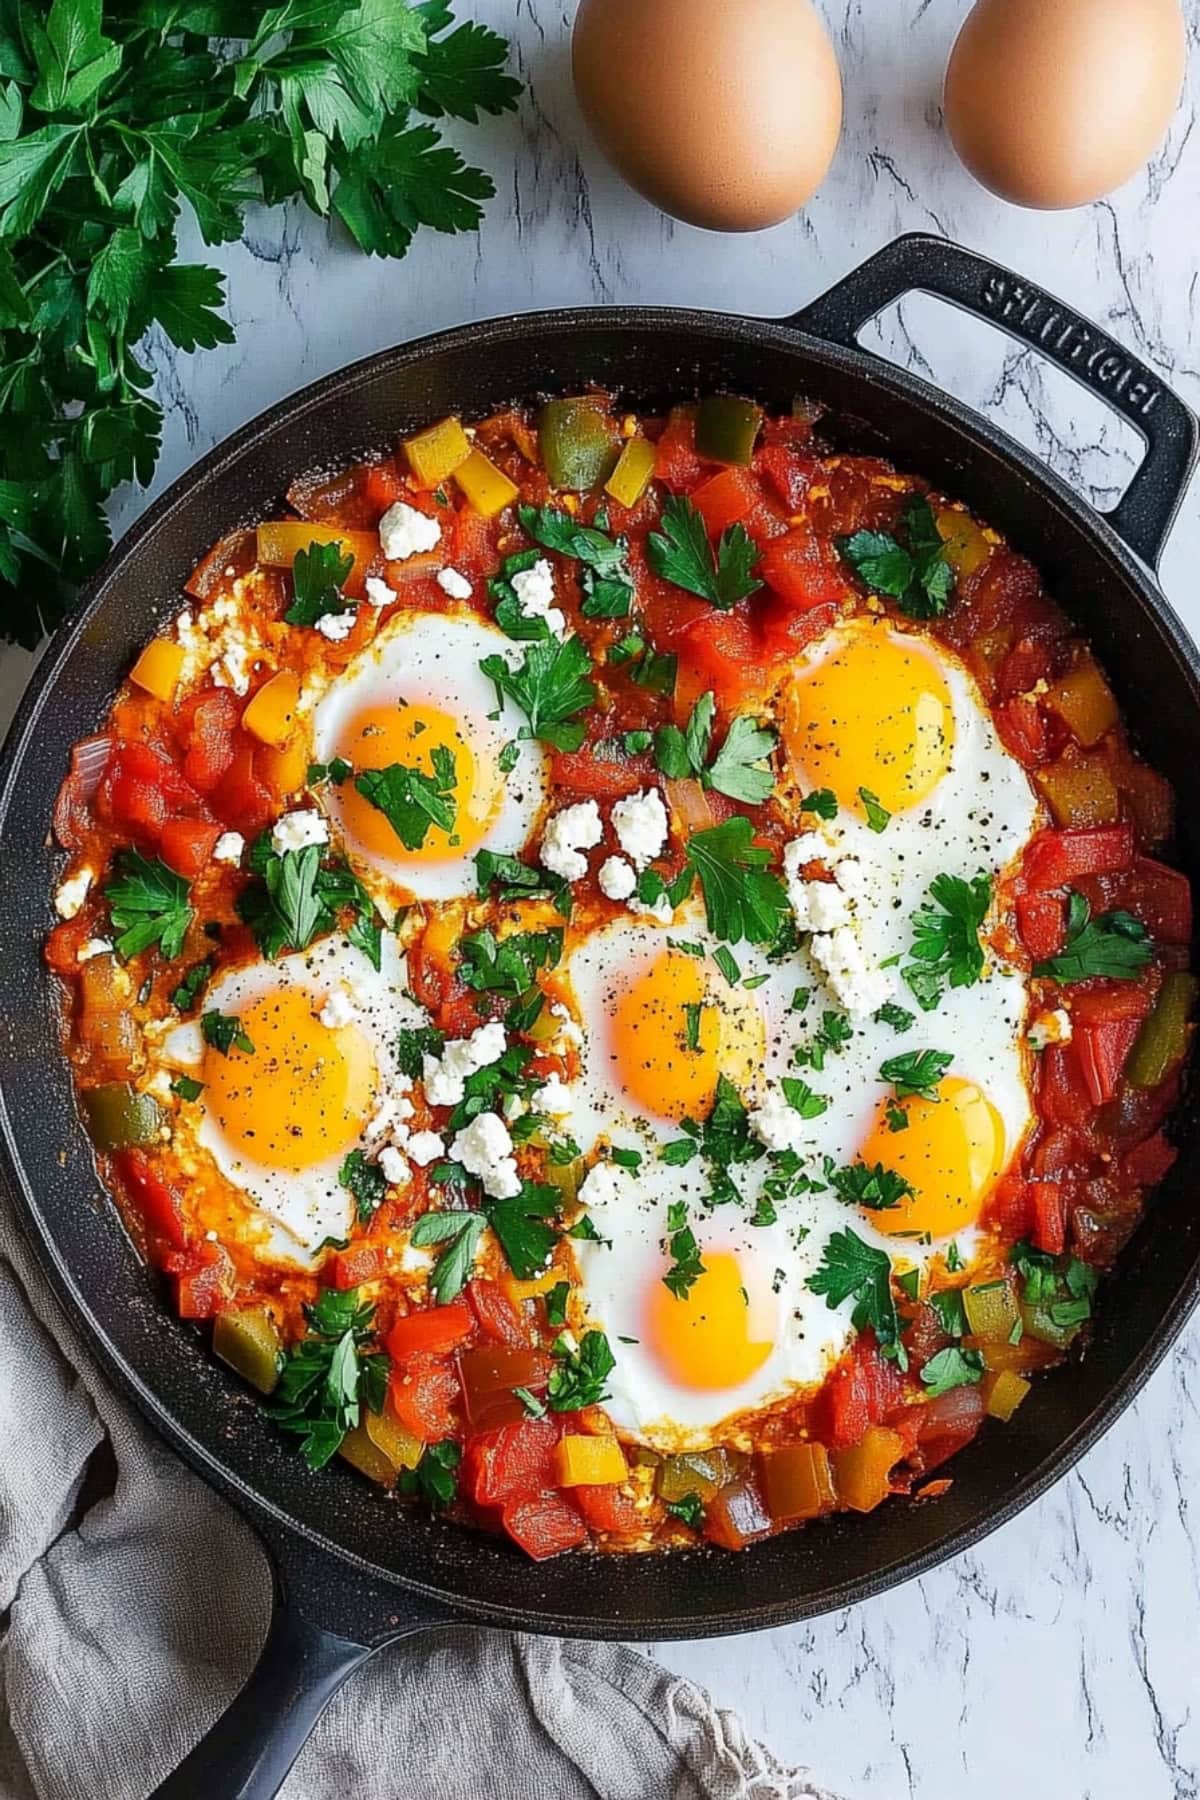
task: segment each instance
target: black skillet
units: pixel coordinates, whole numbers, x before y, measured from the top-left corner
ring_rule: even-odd
[[[1151,575],[1197,457],[1197,420],[1151,371],[1054,299],[972,253],[927,236],[902,237],[794,318],[767,322],[679,310],[564,311],[478,323],[370,358],[308,388],[235,434],[154,504],[112,555],[41,662],[8,739],[0,769],[0,959],[11,1000],[0,1050],[3,1154],[13,1201],[59,1298],[109,1373],[163,1436],[261,1533],[275,1572],[275,1612],[259,1665],[230,1709],[158,1794],[174,1800],[262,1800],[274,1795],[328,1700],[362,1661],[393,1640],[452,1620],[583,1637],[650,1641],[774,1627],[856,1602],[930,1569],[1007,1520],[1065,1471],[1139,1390],[1192,1309],[1200,1276],[1200,1131],[1190,1111],[1176,1123],[1182,1156],[1125,1256],[1085,1360],[1040,1382],[1011,1425],[989,1429],[955,1462],[952,1491],[934,1504],[891,1503],[868,1517],[843,1516],[732,1555],[698,1551],[670,1558],[573,1556],[538,1566],[504,1544],[409,1510],[399,1514],[344,1466],[312,1474],[237,1383],[210,1360],[193,1330],[171,1318],[101,1191],[75,1110],[40,952],[58,860],[48,837],[51,806],[73,742],[94,728],[142,641],[175,608],[181,583],[211,543],[234,526],[272,515],[296,474],[341,465],[448,411],[477,416],[514,399],[601,383],[641,407],[724,387],[785,407],[797,392],[827,405],[832,436],[845,448],[880,450],[968,502],[1037,562],[1063,606],[1097,646],[1145,754],[1187,795],[1200,765],[1200,660]],[[1030,456],[955,400],[856,347],[863,326],[896,298],[927,290],[1006,330],[1080,381],[1142,434],[1146,456],[1117,509],[1103,519]],[[1200,883],[1200,831],[1195,808],[1183,807],[1178,857]]]

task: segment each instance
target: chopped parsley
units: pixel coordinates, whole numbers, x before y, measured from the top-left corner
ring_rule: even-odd
[[[514,933],[498,939],[489,928],[462,938],[460,945],[460,974],[465,985],[475,991],[493,992],[515,998],[525,995],[535,984],[538,972],[555,968],[561,958],[563,946],[563,930],[555,929],[534,933]]]
[[[452,832],[456,817],[456,768],[454,755],[445,745],[438,745],[431,751],[432,774],[398,763],[379,769],[365,770],[355,778],[355,789],[364,799],[383,814],[406,849],[412,851],[422,848],[432,825],[448,833]]]
[[[763,804],[774,790],[774,777],[768,763],[778,741],[774,733],[760,726],[748,713],[733,718],[724,741],[710,765],[709,758],[716,707],[712,691],[700,695],[683,730],[672,724],[660,726],[653,734],[657,767],[670,779],[697,779],[706,789],[714,789],[734,799],[749,804]]]
[[[422,1079],[425,1055],[438,1056],[446,1043],[444,1034],[432,1026],[402,1028],[398,1036],[396,1057],[398,1072],[412,1081]]]
[[[559,1232],[545,1221],[556,1214],[560,1200],[559,1190],[552,1186],[526,1182],[516,1197],[488,1202],[487,1217],[513,1274],[520,1280],[531,1280],[545,1272],[558,1239]]]
[[[423,1248],[441,1244],[446,1246],[432,1267],[429,1279],[430,1290],[437,1304],[444,1304],[457,1297],[470,1277],[480,1239],[487,1223],[486,1215],[473,1211],[426,1212],[416,1220],[411,1230],[410,1241],[415,1247]]]
[[[280,853],[273,848],[269,829],[261,834],[249,851],[249,869],[258,878],[250,882],[236,902],[239,917],[251,928],[260,949],[272,961],[286,948],[302,953],[315,938],[334,930],[344,909],[353,914],[347,933],[349,941],[364,952],[377,970],[381,967],[381,923],[369,893],[347,865],[337,859],[323,866],[321,846],[313,845]]]
[[[204,1084],[187,1075],[179,1074],[171,1084],[171,1091],[184,1101],[195,1101],[203,1091]]]
[[[386,1392],[388,1365],[386,1357],[364,1350],[374,1331],[374,1307],[360,1304],[358,1288],[345,1291],[324,1289],[314,1304],[304,1308],[308,1334],[286,1354],[269,1414],[281,1428],[302,1437],[301,1450],[311,1469],[321,1469],[336,1453],[347,1433],[359,1425],[364,1405],[377,1414],[381,1410]]]
[[[659,531],[649,533],[646,546],[647,561],[658,576],[725,611],[760,588],[761,584],[752,574],[760,553],[740,523],[731,526],[723,533],[714,551],[703,517],[686,497],[672,496],[664,503]]]
[[[825,1247],[821,1263],[808,1280],[808,1288],[816,1294],[825,1296],[828,1308],[834,1309],[851,1297],[855,1303],[851,1321],[857,1329],[872,1328],[884,1355],[896,1360],[901,1368],[907,1367],[907,1358],[899,1337],[900,1327],[891,1287],[891,1264],[886,1252],[868,1244],[848,1227],[832,1233]]]
[[[189,884],[160,861],[152,861],[133,848],[118,852],[114,860],[115,879],[103,891],[109,905],[117,955],[125,962],[156,944],[165,960],[172,960],[180,954],[195,912],[189,903]]]
[[[828,1170],[829,1183],[842,1201],[876,1211],[892,1210],[904,1198],[913,1196],[915,1190],[904,1177],[880,1163],[870,1165],[860,1162]]]
[[[664,1284],[676,1299],[685,1298],[697,1280],[706,1272],[695,1236],[687,1221],[687,1211],[684,1202],[672,1202],[668,1209],[667,1227],[669,1235],[667,1246],[673,1262],[662,1278]]]
[[[367,1223],[377,1210],[385,1196],[388,1184],[382,1171],[377,1164],[369,1162],[361,1149],[354,1149],[347,1154],[339,1171],[339,1184],[350,1193],[355,1203],[356,1215],[360,1223]]]
[[[570,1290],[568,1282],[564,1281],[557,1282],[544,1296],[547,1324],[556,1327],[564,1327],[567,1321],[567,1304]]]
[[[213,1010],[202,1014],[200,1022],[204,1041],[227,1057],[234,1047],[246,1054],[254,1054],[254,1046],[238,1017]]]
[[[678,1518],[691,1529],[698,1531],[702,1529],[705,1521],[705,1510],[703,1501],[698,1493],[691,1491],[676,1500],[665,1502],[666,1511],[673,1516]]]
[[[898,1033],[903,1034],[910,1030],[916,1021],[916,1015],[892,1001],[885,1001],[874,1015],[875,1021],[889,1025]]]
[[[928,1391],[930,1398],[935,1398],[960,1386],[978,1384],[982,1379],[984,1368],[982,1353],[978,1350],[953,1345],[940,1350],[924,1364],[921,1370],[921,1381]]]
[[[946,1288],[930,1294],[929,1303],[937,1316],[942,1331],[950,1338],[959,1339],[968,1335],[968,1325],[962,1291],[958,1289]]]
[[[744,941],[768,944],[776,941],[788,915],[788,897],[777,875],[770,871],[771,851],[754,843],[754,829],[749,818],[736,814],[719,825],[691,834],[686,847],[687,869],[698,878],[705,903],[707,926],[714,936],[734,944]]]
[[[805,1120],[811,1120],[823,1115],[830,1103],[826,1097],[816,1094],[806,1082],[800,1078],[784,1076],[781,1081],[781,1089],[789,1105]]]
[[[1040,1312],[1058,1333],[1073,1335],[1091,1316],[1093,1299],[1099,1280],[1099,1271],[1069,1254],[1055,1256],[1037,1249],[1022,1240],[1011,1251],[1011,1260],[1022,1282],[1022,1299],[1029,1306]]]
[[[868,788],[860,787],[858,793],[863,804],[869,829],[878,834],[886,830],[892,816],[890,812],[882,806],[877,797]]]
[[[1034,976],[1052,979],[1060,983],[1069,983],[1093,977],[1112,979],[1132,979],[1152,960],[1152,950],[1145,927],[1127,912],[1114,911],[1092,916],[1089,904],[1082,894],[1072,890],[1068,903],[1066,943],[1060,954],[1034,965]]]
[[[577,1349],[573,1351],[561,1337],[552,1348],[557,1362],[549,1377],[547,1402],[554,1412],[567,1412],[602,1403],[607,1396],[605,1384],[616,1363],[606,1336],[601,1331],[589,1330],[584,1335]]]
[[[839,1055],[853,1037],[853,1029],[846,1015],[828,1009],[823,1011],[821,1023],[810,1042],[793,1051],[793,1059],[800,1066],[806,1066],[819,1073],[824,1070],[826,1054]]]
[[[826,821],[834,819],[838,813],[838,801],[833,791],[829,789],[817,789],[800,800],[800,812],[809,812]]]
[[[970,881],[944,873],[934,878],[928,888],[929,900],[912,917],[914,937],[911,953],[913,961],[901,971],[921,1010],[935,1010],[947,985],[952,988],[975,985],[982,975],[985,959],[979,936],[992,901],[992,880],[981,873]]]
[[[510,855],[484,850],[476,853],[474,860],[478,894],[486,895],[494,891],[501,900],[514,900],[550,897],[564,917],[569,916],[571,909],[570,887],[561,878]]]
[[[312,542],[308,548],[297,550],[293,562],[293,602],[283,616],[288,624],[314,628],[321,617],[348,610],[343,588],[353,569],[355,559],[351,553],[343,553],[340,542]]]
[[[583,615],[588,618],[626,618],[632,610],[634,587],[628,563],[628,545],[623,538],[613,538],[594,526],[586,526],[564,511],[549,507],[521,506],[518,513],[522,527],[539,545],[584,564],[581,580]]]
[[[461,1447],[454,1439],[448,1439],[427,1445],[415,1469],[401,1471],[400,1490],[406,1497],[422,1497],[433,1509],[442,1510],[451,1505],[457,1494],[457,1473],[462,1457]]]
[[[685,1018],[685,1046],[688,1052],[697,1053],[700,1049],[700,1034],[701,1018],[704,1008],[700,1003],[685,1003],[683,1007]]]
[[[687,1166],[698,1154],[706,1162],[710,1183],[709,1205],[741,1201],[743,1197],[730,1172],[738,1165],[759,1160],[764,1154],[763,1147],[751,1132],[748,1112],[736,1088],[724,1075],[719,1075],[714,1103],[708,1118],[702,1124],[686,1119],[681,1122],[685,1137],[664,1144],[659,1157],[670,1166]]]
[[[906,1052],[886,1060],[880,1066],[879,1079],[893,1085],[896,1099],[919,1098],[933,1102],[938,1100],[937,1086],[953,1061],[953,1053],[930,1050]]]
[[[336,757],[327,764],[319,763],[310,764],[307,773],[306,784],[310,789],[323,784],[327,781],[331,781],[336,785],[341,785],[353,772],[353,765],[341,757]]]
[[[584,740],[584,726],[576,716],[594,703],[597,695],[590,679],[591,657],[579,638],[573,635],[563,640],[551,639],[528,644],[522,663],[514,670],[501,655],[489,655],[481,660],[480,669],[493,683],[501,700],[507,697],[524,713],[528,722],[521,735],[540,739],[565,752],[577,750]]]
[[[837,547],[842,558],[871,591],[895,599],[901,611],[915,619],[940,618],[947,610],[954,587],[954,571],[946,559],[945,544],[938,531],[935,516],[927,500],[921,497],[913,499],[903,517],[907,546],[889,533],[865,530],[838,540]]]
[[[192,966],[185,974],[170,996],[170,1004],[176,1009],[182,1012],[190,1010],[195,1004],[213,972],[213,963],[207,959]]]

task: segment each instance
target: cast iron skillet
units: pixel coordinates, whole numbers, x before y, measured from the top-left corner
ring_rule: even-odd
[[[773,1627],[858,1601],[933,1567],[1010,1518],[1072,1464],[1138,1391],[1191,1310],[1200,1280],[1200,1212],[1188,1201],[1200,1178],[1200,1132],[1192,1114],[1176,1122],[1183,1154],[1105,1295],[1095,1341],[1082,1363],[1038,1383],[1011,1426],[988,1430],[955,1461],[952,1491],[934,1505],[889,1504],[868,1517],[843,1516],[733,1555],[696,1551],[673,1557],[570,1557],[538,1566],[504,1544],[409,1510],[398,1514],[346,1467],[310,1474],[288,1441],[163,1305],[99,1185],[74,1107],[41,954],[57,860],[47,834],[52,802],[74,741],[92,729],[156,619],[171,615],[184,577],[213,541],[232,527],[270,515],[297,473],[342,464],[447,411],[477,415],[512,399],[602,382],[641,406],[724,386],[785,407],[798,392],[829,406],[833,433],[846,448],[880,449],[972,505],[1030,555],[1104,660],[1146,755],[1186,794],[1200,765],[1200,660],[1154,582],[1153,570],[1197,456],[1197,421],[1143,364],[1034,286],[954,245],[916,235],[898,240],[807,309],[784,321],[750,321],[692,311],[633,309],[545,313],[472,325],[370,358],[305,390],[240,431],[164,495],[117,548],[42,661],[9,737],[0,768],[0,959],[13,1000],[0,1050],[3,1157],[14,1202],[60,1299],[112,1377],[168,1441],[261,1532],[275,1572],[275,1611],[260,1663],[239,1698],[159,1794],[177,1800],[270,1800],[326,1704],[354,1668],[386,1643],[452,1620],[595,1638],[666,1639]],[[860,329],[888,303],[913,290],[928,290],[1005,329],[1083,383],[1143,434],[1147,455],[1116,511],[1102,519],[1023,451],[954,400],[855,347]],[[1182,808],[1179,857],[1200,883],[1200,835],[1195,808]]]

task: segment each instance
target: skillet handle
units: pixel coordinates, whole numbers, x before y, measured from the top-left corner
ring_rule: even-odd
[[[396,1602],[344,1564],[333,1566],[299,1539],[271,1529],[260,1533],[271,1564],[273,1580],[271,1619],[258,1661],[240,1692],[180,1765],[146,1800],[274,1800],[324,1711],[352,1674],[381,1649],[406,1637],[453,1622],[450,1613],[412,1605],[406,1596],[403,1616],[389,1610]]]
[[[887,306],[914,290],[935,294],[1029,345],[1131,423],[1146,443],[1146,454],[1121,500],[1106,517],[1124,542],[1151,568],[1156,568],[1200,451],[1200,425],[1190,408],[1162,382],[1149,367],[1052,295],[986,258],[946,240],[920,233],[899,237],[785,323],[832,342],[856,349],[862,328]]]

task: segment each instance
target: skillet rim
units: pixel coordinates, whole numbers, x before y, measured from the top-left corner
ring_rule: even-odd
[[[189,505],[199,487],[281,425],[299,420],[388,373],[402,371],[472,340],[474,349],[596,327],[611,333],[677,334],[693,345],[698,337],[776,349],[864,377],[1014,468],[1072,528],[1092,538],[1133,589],[1200,713],[1200,653],[1148,569],[1101,514],[1078,498],[1061,478],[974,409],[901,367],[809,333],[799,321],[745,319],[718,311],[669,307],[586,307],[513,314],[464,324],[373,353],[315,380],[245,423],[184,472],[139,516],[83,590],[79,606],[56,632],[30,679],[0,753],[0,837],[7,822],[11,793],[29,737],[86,629],[104,605],[108,589],[139,546]],[[290,1539],[334,1563],[359,1570],[386,1594],[416,1596],[451,1616],[500,1626],[603,1639],[697,1638],[789,1624],[865,1600],[915,1579],[980,1542],[1052,1487],[1121,1415],[1162,1360],[1200,1298],[1200,1255],[1193,1260],[1133,1361],[1080,1423],[995,1504],[928,1547],[884,1559],[873,1571],[808,1594],[771,1603],[634,1620],[512,1607],[460,1595],[370,1562],[294,1518],[249,1485],[179,1421],[108,1337],[50,1232],[23,1172],[12,1131],[7,1093],[0,1093],[0,1166],[18,1218],[58,1298],[109,1376],[175,1450],[282,1551]],[[695,1575],[709,1552],[702,1550],[675,1554],[679,1568]]]

